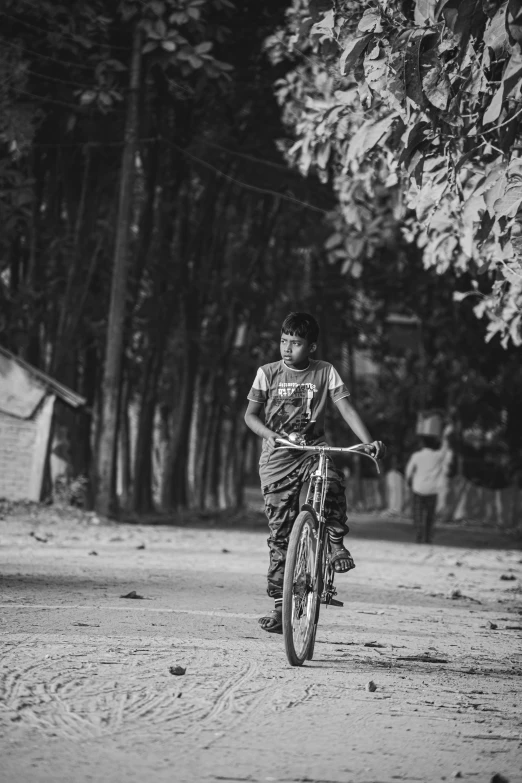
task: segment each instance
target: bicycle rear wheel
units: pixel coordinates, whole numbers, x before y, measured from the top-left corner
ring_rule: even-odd
[[[294,666],[301,666],[307,658],[310,646],[313,642],[319,599],[318,585],[314,585],[314,575],[317,546],[317,540],[315,532],[315,519],[309,511],[302,511],[295,521],[289,541],[285,570],[283,593],[283,633],[286,653],[289,663]]]

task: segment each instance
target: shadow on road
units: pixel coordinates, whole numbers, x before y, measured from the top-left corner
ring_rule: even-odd
[[[461,547],[467,548],[510,549],[522,549],[522,531],[518,530],[510,531],[500,529],[477,526],[439,523],[435,528],[433,546]],[[352,515],[350,522],[350,534],[355,538],[370,540],[392,541],[402,543],[415,541],[412,521],[408,519],[365,514],[367,515]],[[420,548],[432,545],[420,544]]]
[[[248,508],[229,512],[184,512],[174,515],[154,515],[135,518],[127,518],[120,520],[131,524],[148,525],[162,525],[197,529],[234,530],[257,532],[268,532],[266,518],[263,512]],[[522,549],[522,529],[508,530],[477,525],[440,523],[435,526],[433,546],[494,549]],[[349,514],[350,536],[354,538],[402,543],[412,543],[414,539],[413,525],[411,519],[387,516],[381,512],[370,514]]]

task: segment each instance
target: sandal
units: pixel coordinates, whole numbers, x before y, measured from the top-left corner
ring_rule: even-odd
[[[273,609],[264,616],[259,619],[258,621],[262,629],[270,633],[277,633],[282,634],[282,609]]]
[[[330,557],[330,564],[336,573],[344,573],[355,568],[355,564],[349,551],[345,548],[343,544],[337,545],[332,545],[332,553]],[[339,561],[343,560],[348,561],[348,567],[341,567]],[[337,562],[338,567],[335,566]]]

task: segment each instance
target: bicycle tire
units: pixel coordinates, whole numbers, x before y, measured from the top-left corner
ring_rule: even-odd
[[[315,518],[310,511],[302,511],[297,517],[290,537],[286,561],[283,591],[283,612],[282,619],[285,648],[288,661],[293,666],[301,666],[307,659],[315,628],[320,597],[317,584],[313,587],[315,560],[317,545]]]
[[[317,600],[315,620],[313,625],[313,629],[310,640],[307,653],[307,660],[312,660],[314,655],[315,643],[320,611],[321,599],[325,583],[325,576],[328,565],[327,563],[328,549],[326,541],[323,541],[321,549],[321,565],[318,576],[317,594],[318,596]]]

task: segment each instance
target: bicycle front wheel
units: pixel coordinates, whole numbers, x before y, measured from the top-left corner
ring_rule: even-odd
[[[313,639],[319,601],[318,585],[314,585],[315,562],[317,549],[317,540],[315,532],[315,519],[309,511],[302,511],[295,521],[289,541],[285,570],[283,593],[283,633],[287,657],[290,664],[294,666],[301,666],[307,658],[310,645]]]

